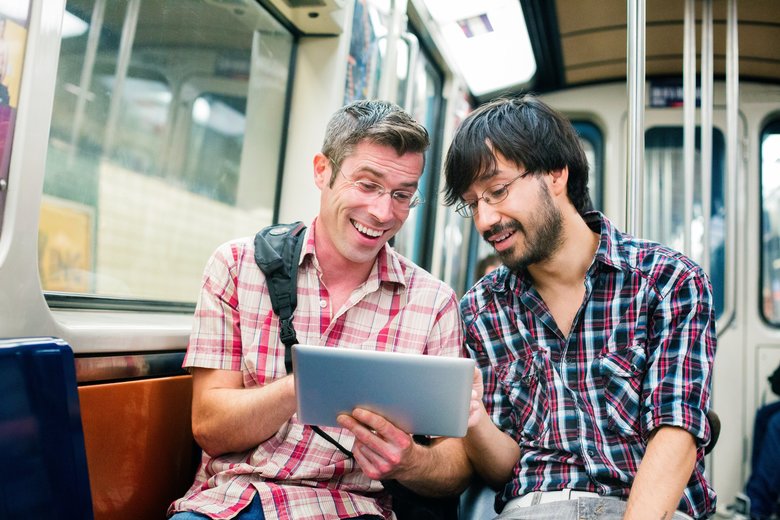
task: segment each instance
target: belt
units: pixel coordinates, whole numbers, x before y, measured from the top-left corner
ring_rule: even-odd
[[[529,507],[541,504],[561,501],[574,500],[581,498],[600,498],[599,494],[594,492],[580,491],[567,488],[562,490],[550,491],[537,491],[528,493],[520,497],[517,497],[508,501],[503,511],[505,512],[513,509],[520,508]],[[679,519],[688,520],[694,520],[690,516],[677,510],[674,516],[675,520]]]
[[[540,504],[561,501],[574,500],[580,498],[597,498],[601,495],[595,492],[579,491],[566,488],[561,490],[551,491],[535,491],[510,500],[506,505],[504,510],[516,508],[528,507]]]

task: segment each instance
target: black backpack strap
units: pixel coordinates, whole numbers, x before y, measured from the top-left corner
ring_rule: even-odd
[[[274,312],[280,317],[280,338],[285,346],[285,367],[288,374],[292,372],[292,361],[291,350],[293,345],[298,343],[292,320],[292,315],[297,305],[297,270],[303,243],[303,231],[307,228],[299,221],[292,224],[278,224],[264,228],[256,234],[254,241],[256,263],[266,277],[266,281]],[[332,444],[350,459],[354,458],[351,452],[317,426],[311,426],[316,433]]]
[[[285,346],[285,367],[288,374],[292,371],[291,347],[298,342],[292,322],[292,315],[297,305],[297,295],[296,288],[298,264],[303,244],[303,231],[307,228],[301,221],[290,224],[278,224],[264,228],[256,234],[254,241],[255,251],[255,261],[266,277],[267,285],[274,312],[279,316],[280,324],[280,337]]]

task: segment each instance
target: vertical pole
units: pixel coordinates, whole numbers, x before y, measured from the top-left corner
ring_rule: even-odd
[[[628,27],[627,36],[627,70],[629,106],[628,111],[628,154],[627,158],[628,188],[626,214],[627,231],[635,235],[642,235],[643,196],[644,118],[645,77],[645,0],[627,0]]]
[[[106,131],[103,146],[103,156],[109,156],[113,150],[117,126],[119,118],[125,84],[129,67],[140,7],[141,0],[130,0],[127,7],[121,37],[117,64],[106,126]]]
[[[683,90],[684,128],[683,132],[684,166],[684,227],[683,232],[684,242],[684,253],[690,255],[692,250],[691,243],[691,224],[693,220],[693,204],[695,156],[695,132],[696,92],[696,40],[695,0],[685,0],[684,23]]]
[[[105,9],[105,0],[96,0],[91,17],[84,59],[77,93],[76,105],[71,130],[70,143],[68,155],[68,166],[72,168],[75,158],[86,109],[86,103],[95,97],[90,91],[96,56],[103,24]]]
[[[701,157],[700,164],[702,227],[702,255],[699,260],[704,271],[709,274],[711,241],[710,233],[712,166],[713,102],[713,17],[712,0],[702,0],[702,25],[701,36],[702,40],[701,63]]]
[[[738,189],[737,180],[739,173],[741,150],[741,141],[739,133],[739,58],[737,0],[728,0],[727,9],[726,87],[727,94],[726,109],[727,113],[726,168],[726,213],[725,232],[726,242],[724,307],[721,317],[729,320],[735,308],[735,294],[737,265],[736,258],[737,199]],[[719,331],[723,328],[719,322]]]

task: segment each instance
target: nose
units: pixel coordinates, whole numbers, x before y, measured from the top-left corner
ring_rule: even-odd
[[[369,207],[369,213],[379,222],[387,222],[393,218],[395,213],[395,203],[394,203],[390,192],[386,192],[374,198]]]
[[[473,217],[475,226],[480,233],[482,233],[489,229],[500,221],[500,215],[494,206],[486,203],[483,198],[478,201],[477,211]]]

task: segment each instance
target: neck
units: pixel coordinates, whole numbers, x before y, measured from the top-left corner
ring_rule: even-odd
[[[350,292],[366,281],[376,260],[365,263],[359,263],[353,262],[341,255],[335,247],[329,242],[330,238],[325,236],[321,233],[318,234],[315,227],[314,234],[316,258],[321,270],[321,279],[328,289],[332,291],[337,288]]]
[[[550,287],[577,287],[581,286],[586,273],[592,262],[599,244],[599,235],[591,230],[581,216],[572,208],[573,212],[564,213],[564,241],[553,256],[543,262],[529,266],[528,270],[534,281],[534,285],[539,289],[544,289]]]

